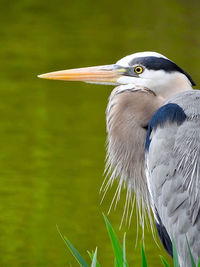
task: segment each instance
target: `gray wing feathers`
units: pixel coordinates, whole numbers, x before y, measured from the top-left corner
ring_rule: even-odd
[[[177,132],[177,136],[174,149],[176,155],[177,163],[177,169],[182,175],[183,190],[188,191],[189,195],[190,207],[190,214],[193,225],[194,224],[198,216],[200,208],[200,121],[186,121],[180,128]],[[184,137],[181,141],[181,135],[183,131]]]
[[[174,237],[177,247],[181,266],[184,266],[184,259],[186,258],[186,266],[190,266],[190,260],[188,256],[188,250],[186,242],[186,235],[196,262],[200,254],[200,91],[190,91],[179,94],[168,102],[178,104],[184,111],[187,117],[183,124],[178,126],[176,123],[170,123],[166,122],[163,127],[159,127],[151,132],[151,142],[148,153],[146,158],[148,178],[148,183],[153,205],[155,206],[162,221],[170,237]]]

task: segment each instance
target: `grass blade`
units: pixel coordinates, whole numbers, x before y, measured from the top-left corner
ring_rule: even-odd
[[[123,258],[124,262],[123,263],[123,267],[128,267],[128,265],[126,261],[126,233],[124,233],[123,240]]]
[[[92,250],[92,252],[87,251],[89,255],[89,256],[92,261],[93,262],[95,254]],[[96,265],[93,266],[98,267],[100,267],[100,265],[97,259],[97,252],[96,254]],[[97,249],[96,247],[95,251],[95,253]]]
[[[142,262],[142,267],[147,267],[147,263],[145,253],[143,243],[141,246]]]
[[[198,267],[200,267],[200,260],[199,258]]]
[[[173,259],[174,267],[179,267],[178,258],[178,256],[176,246],[174,240],[175,239],[172,239],[172,243],[173,255]]]
[[[162,262],[164,267],[170,267],[170,266],[166,261],[163,256],[160,255],[160,258]]]
[[[189,244],[187,237],[186,235],[186,240],[188,248],[188,249],[190,256],[192,267],[196,267],[196,265],[193,257],[192,254]]]
[[[81,267],[89,267],[88,265],[80,254],[74,247],[71,242],[62,235],[57,225],[57,229],[61,237],[67,246],[71,253],[74,257]]]
[[[93,256],[91,267],[96,267],[97,265],[97,248],[96,246],[95,252]]]
[[[113,248],[116,260],[115,262],[115,266],[117,267],[128,266],[124,258],[123,257],[123,251],[120,244],[114,231],[110,223],[105,215],[103,215],[109,235]]]
[[[82,267],[88,267],[88,265],[80,254],[75,248],[69,240],[67,240],[64,236],[65,240],[66,244],[67,244],[70,251],[80,265]]]

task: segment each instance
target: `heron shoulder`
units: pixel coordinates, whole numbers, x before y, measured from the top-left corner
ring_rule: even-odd
[[[147,133],[146,138],[146,142],[145,149],[148,151],[150,143],[150,137],[152,130],[157,128],[159,126],[161,127],[167,122],[173,123],[174,122],[178,124],[179,125],[186,119],[186,115],[184,111],[178,104],[174,103],[169,103],[167,104],[166,104],[160,108],[158,110],[153,116],[149,124]]]

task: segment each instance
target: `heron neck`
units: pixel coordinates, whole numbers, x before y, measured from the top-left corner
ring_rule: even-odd
[[[193,89],[190,82],[187,77],[184,74],[177,72],[173,74],[169,74],[168,77],[168,81],[166,81],[167,79],[165,79],[163,84],[161,85],[163,86],[158,86],[157,90],[155,90],[156,94],[166,99],[171,98],[172,96],[181,92],[192,90],[194,90]]]
[[[110,176],[115,178],[119,177],[120,181],[119,184],[123,184],[127,185],[127,189],[135,192],[135,195],[139,210],[142,208],[146,210],[150,208],[147,184],[144,171],[145,161],[145,150],[146,128],[148,125],[149,121],[154,113],[163,103],[161,99],[146,90],[130,90],[122,92],[115,88],[110,97],[107,109],[107,131],[108,135],[107,142],[107,168],[109,165],[112,175]]]

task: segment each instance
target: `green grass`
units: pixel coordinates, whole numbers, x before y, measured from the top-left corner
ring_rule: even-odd
[[[116,234],[109,221],[105,215],[103,215],[108,233],[110,239],[114,254],[114,267],[129,267],[128,263],[126,259],[126,233],[124,234],[123,241],[123,246],[121,246]],[[101,266],[97,259],[97,246],[94,252],[88,252],[91,261],[92,262],[88,264],[86,261],[72,244],[66,237],[62,235],[58,227],[57,228],[57,229],[61,237],[67,246],[69,250],[81,267],[101,267]],[[173,254],[173,267],[179,267],[178,256],[174,240],[172,240]],[[148,266],[147,262],[144,247],[142,243],[141,245],[141,265],[142,267],[146,267]],[[192,267],[196,267],[200,267],[200,259],[197,266],[196,265],[187,241]],[[162,266],[166,267],[170,267],[170,264],[165,260],[163,256],[160,256]]]

